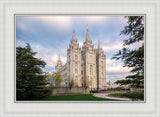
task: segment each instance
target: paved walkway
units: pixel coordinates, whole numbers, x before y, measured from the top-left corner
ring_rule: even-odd
[[[127,101],[131,101],[132,100],[128,98],[124,98],[112,97],[111,97],[107,95],[111,93],[94,93],[93,96],[98,97],[104,98],[113,99],[122,100],[123,102],[123,100]]]

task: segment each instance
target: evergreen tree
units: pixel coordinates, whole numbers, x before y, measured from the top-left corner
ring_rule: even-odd
[[[125,47],[121,50],[119,50],[119,52],[111,58],[114,59],[118,60],[121,59],[124,63],[124,67],[128,67],[132,69],[131,72],[133,74],[126,76],[126,78],[125,79],[116,81],[117,84],[126,85],[130,85],[131,87],[142,88],[144,87],[144,40],[144,17],[142,16],[129,16],[125,17],[128,19],[128,25],[124,27],[124,31],[123,29],[120,34],[127,35],[125,40],[124,41],[123,46]],[[140,47],[133,50],[129,49],[130,45],[134,44],[141,41],[142,43],[142,45]]]
[[[36,52],[33,52],[29,44],[27,44],[27,46],[23,48],[21,47],[17,47],[16,50],[16,94],[17,100],[22,100],[31,99],[42,98],[49,95],[50,93],[50,89],[46,87],[47,83],[45,76],[41,68],[44,68],[46,64],[43,60],[34,57],[36,54]]]

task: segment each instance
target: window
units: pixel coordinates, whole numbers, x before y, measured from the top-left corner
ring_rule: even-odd
[[[75,60],[77,61],[78,60],[78,56],[76,54],[75,56]]]
[[[83,71],[81,71],[81,75],[83,75]]]
[[[76,75],[78,72],[78,70],[76,68],[75,71]]]
[[[78,63],[76,61],[75,63],[75,68],[79,67],[78,66]]]
[[[101,67],[102,73],[102,77],[103,75],[103,67]]]
[[[90,75],[93,75],[93,67],[94,66],[90,65]]]
[[[101,61],[101,65],[103,65],[103,61]]]

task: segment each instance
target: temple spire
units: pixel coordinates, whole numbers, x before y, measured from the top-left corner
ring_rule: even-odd
[[[58,72],[59,70],[59,68],[60,70],[62,66],[62,62],[60,58],[60,54],[59,53],[58,59],[56,65],[55,71]]]
[[[88,24],[87,26],[87,31],[86,38],[86,42],[90,41],[90,38],[88,28]]]
[[[59,58],[58,58],[60,61],[60,55],[59,53]]]
[[[73,31],[72,41],[76,41],[75,32],[74,28]]]
[[[88,24],[87,26],[87,33],[88,31]]]
[[[100,41],[98,39],[98,49],[100,49]]]
[[[57,66],[62,66],[62,62],[60,58],[60,54],[59,54],[57,62]]]
[[[75,29],[73,29],[73,35],[75,33]]]

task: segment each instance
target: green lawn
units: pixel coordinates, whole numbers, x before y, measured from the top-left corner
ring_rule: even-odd
[[[124,93],[115,93],[111,94],[108,94],[108,96],[115,97],[125,98],[127,96],[124,96]]]
[[[133,100],[136,99],[144,100],[144,93],[114,93],[112,94],[107,95],[109,96],[116,97],[125,98],[125,97],[133,99]]]
[[[83,94],[81,95],[71,95],[57,96],[52,96],[46,99],[44,99],[32,100],[33,101],[120,101],[122,100],[108,99],[103,98],[95,97],[91,94]],[[30,100],[28,100],[28,101],[32,101]]]

